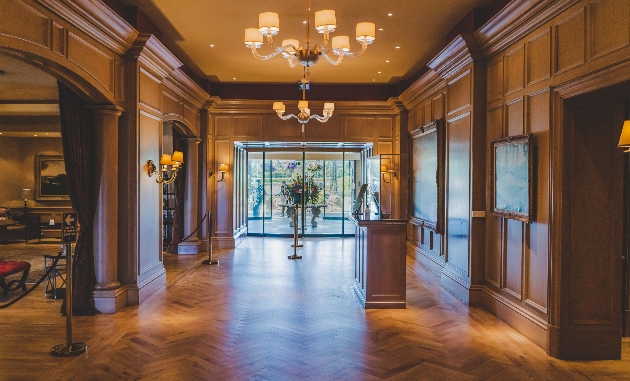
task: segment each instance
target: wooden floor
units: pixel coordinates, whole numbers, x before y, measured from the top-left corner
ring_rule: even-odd
[[[212,267],[199,264],[204,257],[167,255],[167,287],[150,298],[139,307],[128,307],[118,314],[74,318],[75,341],[84,341],[89,345],[88,353],[72,358],[56,358],[49,355],[50,348],[65,341],[64,318],[59,315],[60,301],[42,298],[42,292],[35,292],[12,307],[0,311],[0,380],[108,380],[112,379],[189,380],[441,380],[615,380],[630,379],[630,341],[624,341],[622,361],[569,362],[552,359],[531,342],[481,308],[469,308],[439,286],[439,279],[408,257],[407,310],[363,310],[353,291],[353,239],[307,239],[301,252],[303,260],[291,261],[286,258],[292,251],[290,239],[250,237],[235,250],[214,252],[221,265]]]

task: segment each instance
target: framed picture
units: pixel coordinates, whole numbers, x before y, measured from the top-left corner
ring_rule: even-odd
[[[70,200],[69,195],[67,179],[64,160],[62,155],[35,155],[35,188],[36,192],[35,197],[36,200]]]
[[[412,141],[412,182],[411,201],[413,213],[410,217],[410,223],[429,229],[439,234],[443,234],[444,230],[445,201],[445,122],[443,118],[414,130],[410,133]]]
[[[491,142],[492,162],[492,193],[493,197],[492,204],[492,214],[529,223],[532,219],[532,162],[530,141],[532,134],[528,134],[495,140]]]

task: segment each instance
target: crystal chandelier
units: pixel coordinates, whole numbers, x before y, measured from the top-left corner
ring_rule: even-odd
[[[349,36],[336,36],[332,38],[331,49],[327,51],[330,33],[335,31],[336,25],[335,10],[324,10],[315,12],[315,25],[318,32],[324,35],[323,44],[310,44],[310,0],[307,0],[306,23],[306,40],[304,44],[295,39],[284,39],[280,47],[273,42],[273,37],[279,33],[279,17],[277,13],[267,12],[259,14],[259,28],[249,28],[245,30],[245,45],[252,50],[253,55],[260,60],[267,60],[279,54],[288,59],[290,67],[294,67],[298,62],[307,68],[317,63],[320,55],[327,59],[332,65],[339,65],[342,61],[344,56],[356,57],[364,53],[368,46],[375,40],[375,24],[370,22],[361,22],[356,25],[356,39],[361,45],[361,50],[355,53],[350,52]],[[267,37],[267,41],[274,51],[270,54],[265,56],[258,54],[257,49],[261,47],[263,42],[263,35]],[[337,56],[336,60],[331,58],[331,54]]]
[[[302,100],[298,102],[299,113],[297,115],[291,114],[284,116],[283,115],[286,110],[283,102],[273,102],[273,109],[282,120],[287,120],[291,118],[296,118],[302,127],[302,132],[304,132],[304,125],[311,119],[315,119],[322,123],[326,123],[333,114],[334,108],[334,103],[326,102],[323,109],[323,116],[315,115],[311,115],[307,100],[306,99],[306,92],[307,84],[310,83],[308,67],[304,66],[304,75],[301,81],[302,93]]]

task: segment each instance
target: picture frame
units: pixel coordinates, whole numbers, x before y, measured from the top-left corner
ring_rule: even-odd
[[[491,143],[491,168],[492,206],[491,214],[528,223],[533,220],[532,183],[533,162],[531,142],[532,134],[526,134],[494,140]]]
[[[70,200],[64,159],[63,155],[51,155],[37,154],[35,157],[35,200]]]
[[[443,117],[410,132],[411,142],[411,166],[412,170],[411,193],[411,207],[412,213],[409,217],[409,222],[413,224],[430,230],[438,234],[444,234],[445,198],[445,155],[446,151],[445,140],[445,132],[446,124]]]

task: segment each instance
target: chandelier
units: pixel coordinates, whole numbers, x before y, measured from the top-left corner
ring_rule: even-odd
[[[342,61],[344,56],[356,57],[362,55],[375,38],[375,24],[370,22],[359,22],[356,27],[356,41],[361,44],[361,50],[355,53],[350,52],[349,36],[336,36],[332,38],[331,49],[327,51],[331,31],[335,32],[336,24],[335,10],[324,10],[315,12],[315,26],[317,31],[324,36],[322,45],[310,43],[310,0],[307,0],[306,21],[306,39],[304,45],[295,39],[284,39],[280,47],[273,42],[273,37],[279,33],[279,17],[277,13],[267,12],[259,14],[259,28],[249,28],[245,30],[245,45],[252,50],[253,55],[260,60],[266,60],[280,54],[288,60],[290,67],[294,67],[298,62],[305,67],[313,66],[318,60],[320,55],[327,59],[332,65],[339,65]],[[268,43],[274,51],[270,54],[265,56],[258,54],[257,49],[262,47],[263,35],[267,37]],[[331,54],[337,56],[336,60],[330,57]]]
[[[284,116],[283,115],[286,110],[285,106],[283,102],[273,102],[273,109],[282,120],[287,120],[291,118],[296,118],[302,127],[302,132],[304,132],[304,125],[311,119],[315,119],[322,123],[326,123],[333,114],[334,108],[334,103],[326,102],[323,109],[323,116],[315,115],[311,115],[307,100],[306,99],[306,92],[307,84],[310,83],[308,67],[304,66],[304,74],[301,81],[302,93],[302,100],[298,102],[299,113],[297,115],[291,114]]]

